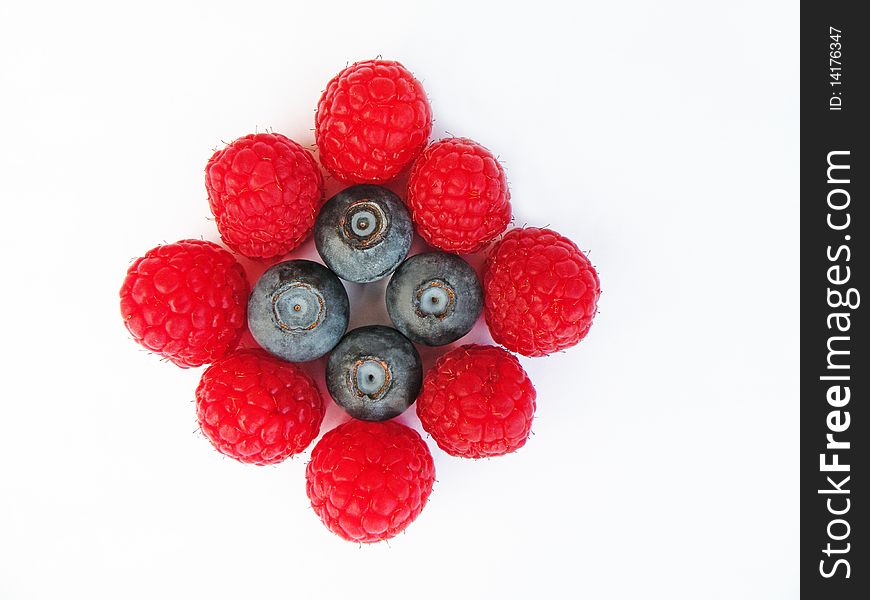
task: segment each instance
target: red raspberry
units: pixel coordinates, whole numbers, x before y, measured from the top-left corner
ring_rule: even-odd
[[[512,230],[492,249],[484,269],[485,317],[494,340],[514,352],[533,357],[542,356],[568,348],[578,343],[587,334],[595,314],[600,293],[600,285],[597,273],[587,258],[572,241],[549,229],[526,228]]]
[[[429,146],[415,163],[410,177],[407,201],[419,233],[431,246],[448,252],[463,253],[477,252],[506,230],[511,218],[510,195],[504,171],[499,163],[487,149],[473,141],[465,138],[455,138],[438,141]]]
[[[218,451],[241,462],[262,465],[278,463],[290,456],[303,451],[319,433],[325,410],[320,393],[315,383],[299,367],[272,357],[260,350],[242,350],[220,359],[205,370],[196,391],[197,416],[201,430]]]
[[[423,427],[433,438],[441,449],[455,457],[478,458],[504,455],[515,451],[524,445],[529,436],[536,405],[536,392],[529,378],[517,359],[510,353],[495,346],[465,345],[454,349],[441,356],[425,377],[422,391],[416,402],[416,409]]]
[[[296,142],[280,134],[255,134],[239,138],[212,156],[206,167],[206,186],[211,210],[224,243],[234,251],[252,258],[270,258],[283,255],[299,246],[312,231],[318,211],[323,202],[321,173],[312,155]]]
[[[319,102],[315,118],[316,138],[322,165],[337,178],[347,183],[383,183],[393,178],[418,156],[427,142],[432,126],[431,110],[422,86],[405,67],[396,61],[370,60],[355,63],[343,70],[329,82]]]
[[[127,328],[137,342],[181,367],[194,367],[212,362],[235,348],[246,326],[246,308],[250,288],[243,269],[231,254],[216,244],[198,240],[183,240],[172,244],[159,246],[149,251],[130,266],[120,292],[121,312]]]
[[[314,447],[306,472],[307,494],[316,513],[331,531],[348,541],[372,543],[393,537],[402,531],[420,514],[432,490],[435,475],[433,459],[424,441],[416,431],[394,421],[374,422],[352,420],[328,432]]]

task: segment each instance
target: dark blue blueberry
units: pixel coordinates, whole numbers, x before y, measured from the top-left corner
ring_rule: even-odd
[[[399,415],[414,403],[421,388],[423,373],[420,357],[415,347],[404,335],[392,328],[377,325],[357,328],[347,333],[330,354],[327,365],[326,378],[327,387],[334,400],[354,418],[371,421],[383,421]]]
[[[483,305],[483,294],[481,284],[473,268],[457,255],[440,252],[417,254],[408,259],[396,270],[387,287],[386,294],[387,311],[395,327],[414,342],[435,346],[451,343],[469,332],[480,315]]]
[[[292,362],[303,362],[315,359],[326,354],[338,343],[347,328],[349,317],[349,300],[342,283],[332,272],[320,264],[306,260],[289,260],[277,264],[266,270],[254,286],[248,305],[248,325],[253,336],[261,347],[280,358]]]
[[[408,211],[400,198],[388,189],[374,185],[355,185],[340,192],[328,200],[322,208],[316,221],[314,235],[317,250],[327,266],[341,278],[355,283],[367,283],[383,278],[392,272],[406,256],[410,248],[413,236],[413,227]]]

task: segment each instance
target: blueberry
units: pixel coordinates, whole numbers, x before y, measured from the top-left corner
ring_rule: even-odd
[[[375,325],[358,328],[348,332],[330,354],[327,365],[326,378],[327,387],[334,400],[354,418],[371,421],[384,421],[399,415],[414,403],[421,388],[423,373],[420,357],[415,347],[403,334],[389,327]]]
[[[451,343],[469,332],[480,315],[483,305],[483,294],[481,284],[473,268],[457,255],[440,252],[417,254],[408,259],[396,270],[387,287],[386,302],[388,313],[395,327],[414,342],[435,346]]]
[[[397,195],[384,187],[373,185],[355,185],[340,192],[328,200],[322,208],[316,221],[314,236],[317,250],[327,266],[343,279],[358,283],[367,283],[383,278],[392,272],[407,255],[413,238],[413,225],[405,205]]]
[[[265,271],[255,285],[248,303],[248,326],[257,343],[267,351],[285,360],[293,362],[304,362],[318,358],[331,350],[338,342],[347,329],[349,317],[349,303],[347,294],[340,280],[324,266],[308,260],[289,260],[277,264]]]

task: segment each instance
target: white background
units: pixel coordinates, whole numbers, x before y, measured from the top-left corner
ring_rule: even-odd
[[[798,595],[798,2],[531,2],[521,8],[468,2],[332,2],[91,3],[5,2],[0,5],[0,246],[3,255],[0,442],[0,598],[559,598],[776,599]],[[129,261],[160,242],[198,236],[217,241],[203,186],[204,163],[221,142],[268,127],[310,146],[316,101],[327,80],[349,62],[380,55],[402,61],[424,82],[436,117],[434,136],[472,136],[499,155],[508,173],[517,224],[551,225],[588,251],[602,278],[600,315],[584,343],[555,357],[522,361],[539,391],[534,436],[516,455],[476,462],[451,458],[431,444],[439,477],[429,504],[411,528],[388,544],[358,547],[329,534],[309,508],[303,485],[308,452],[275,468],[255,468],[220,457],[197,431],[192,394],[202,370],[180,370],[138,349],[123,329],[116,296]],[[378,286],[351,290],[357,324],[383,320]],[[332,405],[323,431],[344,418]],[[401,421],[420,427],[412,410]],[[480,327],[465,341],[486,339]]]

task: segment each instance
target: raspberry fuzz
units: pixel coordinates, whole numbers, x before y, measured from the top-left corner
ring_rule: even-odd
[[[525,444],[529,436],[536,405],[536,392],[527,374],[513,355],[496,346],[464,345],[444,354],[426,375],[422,392],[417,400],[417,413],[425,430],[430,434],[441,449],[454,456],[472,458],[499,456],[516,451]]]
[[[306,489],[313,508],[322,521],[332,532],[349,541],[371,543],[391,538],[401,532],[420,514],[432,490],[435,475],[433,459],[424,441],[416,431],[394,421],[376,422],[352,420],[328,432],[314,447],[306,472]]]
[[[128,270],[120,292],[120,308],[126,327],[136,341],[146,348],[168,359],[180,367],[195,367],[212,362],[235,348],[246,324],[246,309],[249,287],[244,271],[232,255],[215,243],[197,240],[183,240],[176,243],[158,246],[134,261]]]
[[[407,201],[419,233],[431,246],[445,251],[459,253],[472,253],[482,249],[506,229],[512,217],[509,191],[504,171],[494,156],[480,144],[466,138],[453,138],[435,142],[427,148],[416,162],[410,177]]]
[[[339,180],[349,183],[383,183],[393,178],[418,156],[427,142],[432,126],[432,113],[422,86],[404,66],[395,61],[369,60],[355,63],[344,69],[329,82],[319,101],[315,119],[316,139],[323,166]]]
[[[600,284],[596,271],[587,258],[572,241],[549,229],[523,228],[512,230],[492,249],[484,269],[485,317],[494,340],[509,350],[531,357],[544,356],[573,346],[586,336],[591,326],[600,293]]]
[[[234,251],[252,258],[271,258],[283,255],[299,246],[312,231],[318,210],[323,202],[321,173],[311,153],[294,141],[280,134],[266,133],[249,135],[238,139],[213,155],[206,166],[206,186],[211,210],[224,243]]]
[[[272,357],[260,350],[241,350],[219,360],[206,369],[196,390],[197,417],[201,430],[218,451],[241,462],[260,465],[274,464],[304,450],[318,434],[324,414],[323,402],[316,384],[299,367]]]

